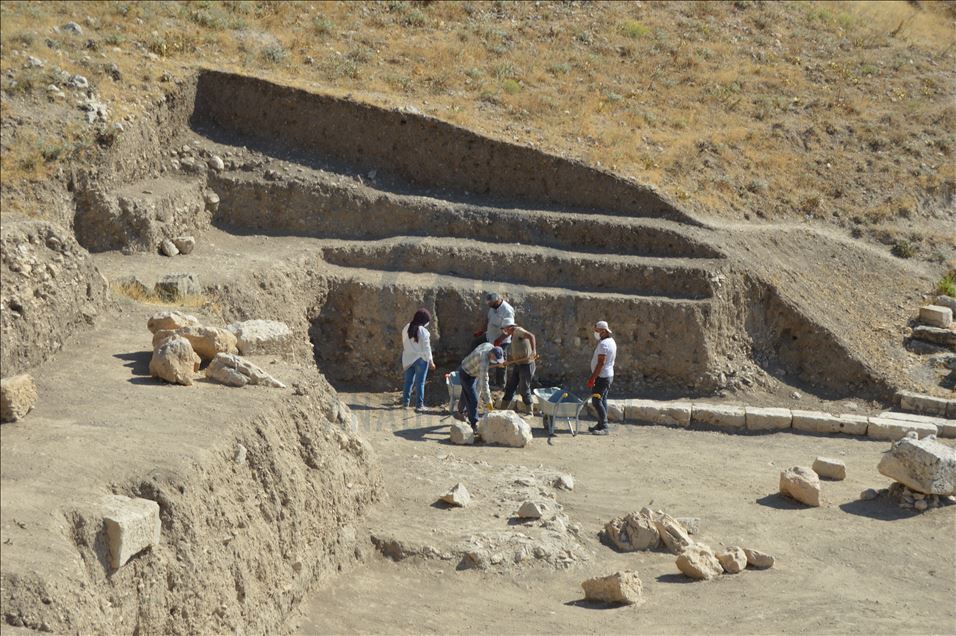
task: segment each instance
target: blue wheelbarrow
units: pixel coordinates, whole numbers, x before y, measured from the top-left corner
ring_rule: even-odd
[[[550,436],[554,435],[556,419],[561,419],[567,422],[570,433],[575,436],[578,430],[580,413],[585,405],[585,402],[573,394],[559,387],[535,388],[533,392],[538,398],[538,407],[543,419],[544,426]]]

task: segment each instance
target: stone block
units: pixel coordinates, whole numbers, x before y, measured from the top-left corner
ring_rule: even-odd
[[[581,584],[587,601],[603,603],[633,605],[643,603],[643,587],[637,572],[631,571],[622,571],[603,577],[597,577],[586,580]]]
[[[792,424],[792,413],[790,409],[782,408],[777,408],[745,407],[746,419],[746,429],[752,431],[772,431],[789,429]]]
[[[708,546],[701,544],[691,544],[677,557],[676,564],[679,570],[688,577],[700,580],[710,580],[719,576],[724,572],[724,568],[713,552]]]
[[[449,440],[452,444],[461,445],[469,445],[474,444],[475,439],[473,430],[469,424],[461,422],[454,422],[450,425]]]
[[[920,308],[918,320],[926,325],[945,329],[950,327],[953,321],[953,311],[948,307],[936,305],[928,305]]]
[[[181,298],[191,296],[197,296],[202,294],[202,289],[197,274],[191,273],[178,273],[168,274],[155,284],[154,289],[155,293],[160,297],[168,301],[174,301]]]
[[[952,331],[954,330],[922,325],[913,328],[912,333],[912,338],[939,346],[948,348],[952,350],[956,350],[956,332]]]
[[[236,336],[238,348],[241,355],[283,354],[289,352],[292,347],[293,333],[289,326],[283,322],[271,320],[254,319],[230,324],[226,328]]]
[[[938,295],[934,303],[935,305],[948,308],[952,311],[954,316],[956,316],[956,298],[946,295]]]
[[[669,402],[646,400],[628,400],[625,406],[625,417],[627,421],[670,426],[687,427],[690,423],[692,408],[691,403]]]
[[[115,570],[123,566],[135,555],[160,543],[161,533],[160,508],[155,501],[139,498],[134,499],[120,495],[110,495],[103,502],[104,511],[103,520],[107,541],[111,566]]]
[[[38,399],[38,393],[32,377],[28,374],[21,374],[0,380],[0,422],[13,422],[21,420],[33,409]]]
[[[746,412],[745,407],[703,404],[693,404],[691,418],[692,423],[728,430],[744,429],[746,425]]]
[[[956,490],[956,449],[941,443],[934,439],[916,439],[912,434],[892,444],[891,450],[884,454],[878,466],[880,473],[902,484],[912,490],[929,495],[953,495]]]
[[[799,410],[792,410],[792,429],[809,433],[828,434],[843,433],[847,422],[843,421],[837,416],[822,412],[807,411]]]
[[[942,416],[946,414],[948,400],[941,398],[916,393],[907,391],[900,391],[899,396],[900,408],[905,411],[930,415],[937,415]]]
[[[863,415],[849,414],[842,414],[838,416],[841,422],[841,432],[848,435],[865,436],[867,433],[869,418]]]
[[[523,447],[531,442],[532,438],[530,425],[513,411],[493,411],[486,414],[479,420],[478,429],[479,435],[484,443],[515,447]]]
[[[906,433],[911,430],[916,432],[920,439],[929,435],[938,435],[938,428],[932,424],[891,419],[879,417],[870,417],[867,433],[868,438],[887,441],[896,441],[905,437]]]
[[[823,457],[817,457],[812,466],[813,471],[820,477],[837,481],[843,481],[846,477],[846,468],[845,463],[839,460]]]
[[[821,485],[817,474],[809,468],[799,466],[795,466],[782,471],[780,475],[779,486],[779,492],[807,505],[817,507],[821,506]]]

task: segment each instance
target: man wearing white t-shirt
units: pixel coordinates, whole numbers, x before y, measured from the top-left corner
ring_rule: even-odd
[[[598,421],[596,426],[588,428],[591,433],[597,435],[605,435],[609,434],[607,408],[607,395],[613,380],[617,346],[607,322],[602,320],[595,323],[593,330],[598,343],[594,351],[591,362],[591,375],[587,383],[588,388],[592,390],[592,402],[597,412]]]

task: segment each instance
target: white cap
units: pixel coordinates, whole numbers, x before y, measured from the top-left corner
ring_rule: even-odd
[[[516,326],[516,323],[512,317],[504,317],[500,326],[502,329],[513,326]]]
[[[607,321],[602,320],[595,323],[594,328],[596,330],[603,330],[609,333],[613,333],[608,324]]]

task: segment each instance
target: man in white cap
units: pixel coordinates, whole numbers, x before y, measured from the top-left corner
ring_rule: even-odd
[[[522,399],[527,408],[529,414],[533,414],[531,388],[536,367],[535,362],[537,357],[536,346],[536,339],[534,334],[516,325],[512,318],[504,318],[501,327],[502,333],[512,338],[512,344],[506,355],[510,369],[503,399],[504,408],[508,408],[517,393]]]
[[[588,428],[591,433],[597,435],[607,435],[609,431],[608,425],[607,396],[613,380],[617,347],[611,329],[606,321],[602,320],[595,323],[593,328],[594,336],[598,342],[591,359],[591,375],[587,383],[588,388],[592,390],[592,402],[597,412],[598,421],[596,426]]]
[[[487,318],[485,332],[487,342],[502,348],[507,356],[511,343],[511,336],[501,330],[506,320],[513,324],[515,315],[514,308],[497,293],[492,292],[487,294],[485,299],[488,306]],[[499,387],[505,384],[505,368],[495,369],[494,378],[494,384]]]
[[[483,405],[483,410],[489,411],[493,408],[488,379],[488,369],[492,364],[499,365],[504,363],[504,351],[499,347],[495,346],[491,343],[486,342],[479,345],[463,359],[458,370],[466,412],[466,416],[473,429],[477,433],[478,412],[479,404]]]

